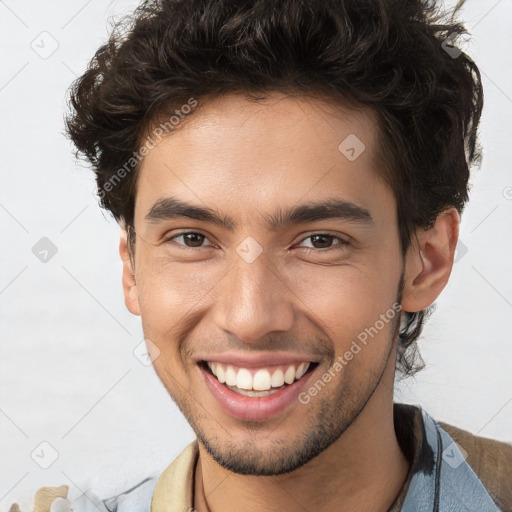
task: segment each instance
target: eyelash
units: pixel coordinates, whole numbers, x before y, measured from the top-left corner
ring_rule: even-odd
[[[345,247],[343,246],[349,245],[349,242],[338,236],[332,233],[318,232],[320,233],[315,233],[308,236],[299,241],[299,244],[315,236],[323,236],[330,237],[339,241],[339,243],[334,245],[334,246],[322,249],[319,249],[311,247],[307,247],[301,248],[306,250],[306,252],[328,252],[331,250],[341,249]],[[191,234],[200,235],[207,239],[206,235],[199,232],[195,232],[185,231],[173,235],[165,239],[164,238],[164,243],[168,243],[181,236]],[[204,250],[209,246],[203,247],[196,247],[198,248],[189,247],[183,244],[179,244],[183,249],[198,250]]]

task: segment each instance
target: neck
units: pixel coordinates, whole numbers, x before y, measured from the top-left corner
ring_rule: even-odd
[[[194,509],[198,512],[239,512],[241,502],[246,512],[304,509],[325,512],[336,510],[340,512],[387,511],[399,493],[405,481],[410,465],[400,449],[395,433],[393,417],[392,386],[394,373],[386,370],[382,380],[363,410],[337,441],[305,465],[290,473],[271,477],[239,475],[226,470],[210,457],[199,442],[199,457],[195,476]]]

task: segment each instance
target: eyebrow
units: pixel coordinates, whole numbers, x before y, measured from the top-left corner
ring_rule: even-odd
[[[298,224],[316,222],[329,219],[337,219],[369,225],[374,225],[374,221],[369,211],[351,202],[334,198],[317,203],[311,202],[300,205],[287,210],[278,209],[274,214],[263,214],[269,230],[275,231],[281,227]],[[191,204],[173,197],[167,197],[159,200],[152,206],[145,218],[146,222],[154,224],[164,220],[179,218],[188,218],[206,222],[219,226],[233,232],[239,223],[230,216],[221,215],[212,209]]]

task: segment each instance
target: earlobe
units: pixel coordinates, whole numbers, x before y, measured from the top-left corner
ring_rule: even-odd
[[[402,300],[403,311],[414,312],[419,311],[432,305],[446,285],[452,270],[454,254],[459,233],[460,217],[456,209],[452,207],[439,214],[434,225],[428,230],[418,230],[406,254],[406,274]]]
[[[128,245],[128,240],[127,231],[123,223],[122,225],[120,235],[119,253],[123,264],[122,279],[123,292],[127,309],[134,315],[140,315],[140,311],[134,265],[135,263],[134,255],[131,257]]]

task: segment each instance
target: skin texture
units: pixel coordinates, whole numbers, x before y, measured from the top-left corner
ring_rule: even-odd
[[[399,315],[385,324],[360,352],[307,404],[295,403],[284,412],[264,421],[243,422],[224,413],[203,382],[196,360],[199,354],[272,352],[282,350],[320,361],[311,382],[317,380],[366,328],[370,327],[399,300],[404,311],[418,311],[433,303],[449,279],[460,219],[454,208],[442,213],[431,230],[418,230],[404,260],[401,253],[394,193],[375,170],[376,120],[371,110],[348,110],[317,98],[291,98],[275,92],[256,104],[235,93],[199,104],[197,111],[144,157],[138,178],[135,211],[136,252],[131,259],[124,229],[121,233],[120,252],[123,263],[123,285],[127,309],[141,317],[149,351],[158,356],[153,362],[156,373],[198,436],[200,452],[194,494],[194,508],[199,512],[238,511],[242,502],[245,510],[386,511],[402,487],[410,465],[399,449],[393,426],[392,399]],[[370,212],[371,224],[333,218],[269,230],[265,217],[300,204],[333,198],[344,199]],[[234,231],[199,220],[183,218],[147,222],[145,216],[159,199],[171,196],[234,218],[238,224]],[[337,147],[349,134],[355,134],[367,147],[355,161],[349,161]],[[264,251],[249,264],[235,250],[250,235]],[[196,232],[195,238],[168,238],[179,233]],[[314,244],[313,235],[333,235]],[[403,274],[405,281],[402,298],[398,287]]]

